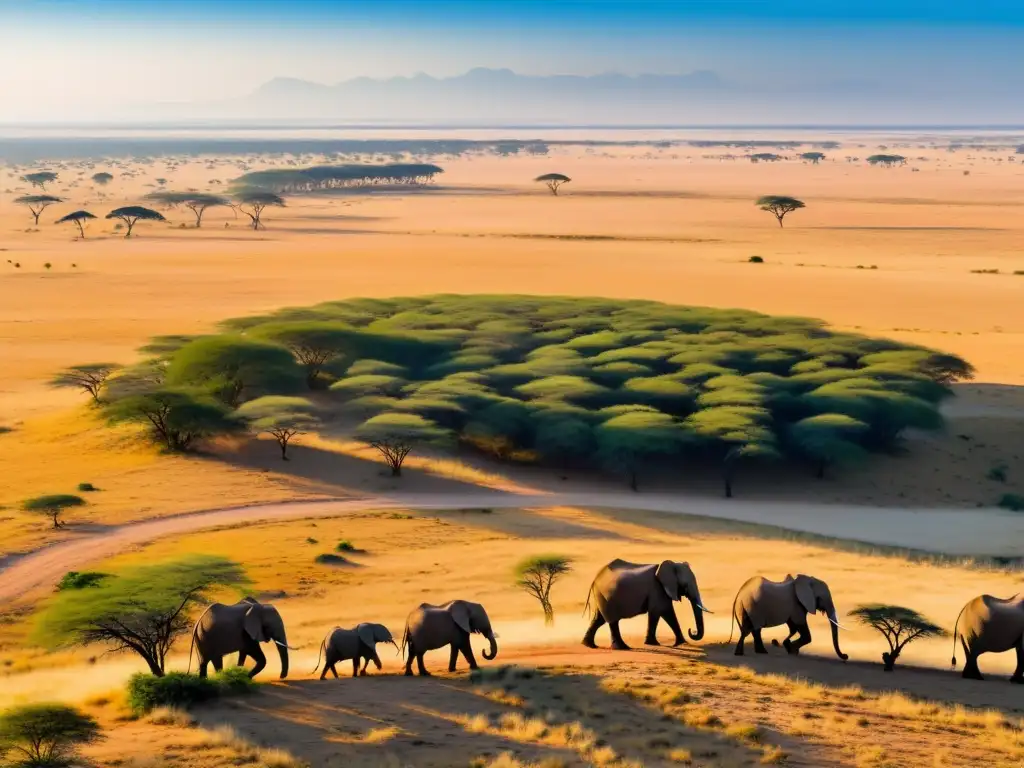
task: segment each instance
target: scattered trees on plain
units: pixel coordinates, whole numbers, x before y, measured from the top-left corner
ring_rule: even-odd
[[[63,202],[61,198],[50,195],[29,195],[16,198],[13,203],[24,205],[28,207],[33,216],[35,226],[38,226],[40,216],[45,209],[51,205],[58,203]]]
[[[555,582],[572,571],[572,559],[564,555],[548,554],[528,557],[520,561],[515,568],[515,584],[540,602],[545,618],[545,624],[551,625],[554,621],[554,614],[550,599],[551,590]]]
[[[785,196],[770,195],[759,198],[755,203],[761,210],[772,213],[776,218],[780,227],[783,227],[783,220],[787,214],[806,207],[804,202],[796,198]]]
[[[874,629],[883,635],[889,646],[889,651],[881,654],[885,671],[892,671],[896,661],[906,646],[918,638],[939,637],[946,636],[946,631],[910,608],[894,605],[871,604],[858,607],[849,614],[859,622]]]
[[[247,173],[232,181],[233,186],[241,192],[248,190],[270,191],[280,194],[294,194],[320,192],[329,190],[387,185],[423,185],[432,183],[435,176],[444,172],[442,168],[432,164],[394,163],[381,165],[361,164],[325,165],[299,169],[269,169]]]
[[[893,154],[876,154],[868,157],[867,162],[871,165],[880,165],[884,167],[891,167],[906,164],[907,160],[904,156]]]
[[[117,219],[121,221],[126,228],[125,238],[131,237],[134,226],[139,221],[166,221],[165,217],[157,211],[141,206],[127,206],[113,210],[104,217],[107,219]]]
[[[141,657],[155,676],[164,677],[167,655],[176,639],[189,632],[193,615],[218,588],[237,588],[247,583],[244,571],[234,562],[216,556],[191,556],[169,562],[139,566],[121,571],[86,589],[62,591],[46,606],[38,618],[33,633],[33,639],[44,647],[53,648],[69,645],[105,644],[113,651],[130,651]]]
[[[72,366],[60,372],[50,380],[50,386],[64,388],[79,388],[91,396],[94,403],[100,403],[100,394],[106,383],[113,374],[121,369],[120,365],[112,363],[96,363]]]
[[[79,210],[68,214],[57,220],[56,224],[68,223],[70,222],[76,224],[79,229],[81,239],[85,240],[85,235],[84,222],[96,218],[92,213],[84,210]]]
[[[557,173],[548,173],[535,178],[535,182],[540,182],[546,185],[553,195],[558,196],[560,186],[571,181],[569,177],[563,174]]]
[[[245,190],[237,193],[234,197],[237,208],[247,215],[250,219],[254,230],[259,230],[262,226],[261,216],[266,207],[285,207],[285,199],[273,192],[258,190]]]
[[[27,174],[21,177],[23,181],[27,182],[32,186],[45,190],[47,184],[57,180],[58,174],[54,172],[44,171]]]
[[[231,205],[231,201],[225,197],[209,193],[189,192],[157,191],[147,195],[145,199],[171,207],[182,206],[189,209],[196,218],[196,228],[201,228],[203,216],[207,209],[214,207],[226,207]]]

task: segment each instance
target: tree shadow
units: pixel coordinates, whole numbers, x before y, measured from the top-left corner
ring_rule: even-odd
[[[449,677],[431,678],[373,675],[364,678],[271,684],[262,687],[263,694],[196,710],[197,721],[205,727],[229,726],[245,739],[262,745],[282,748],[316,766],[406,765],[427,766],[468,765],[471,761],[511,752],[517,759],[533,762],[551,757],[572,765],[595,764],[612,749],[620,758],[651,764],[667,763],[671,750],[687,750],[696,760],[713,756],[717,765],[744,765],[756,763],[762,749],[705,729],[692,727],[626,695],[607,691],[596,674],[546,674],[530,669],[492,668],[475,680]]]

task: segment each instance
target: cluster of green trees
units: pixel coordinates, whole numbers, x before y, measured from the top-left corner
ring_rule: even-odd
[[[307,193],[325,190],[378,185],[419,185],[432,183],[436,175],[445,172],[438,165],[417,163],[392,163],[379,165],[367,164],[350,164],[317,166],[300,169],[271,169],[247,173],[233,181],[234,187],[245,190],[260,190],[284,194]]]
[[[879,165],[887,167],[902,165],[906,164],[907,160],[905,156],[893,154],[876,154],[868,157],[867,162],[871,165]]]
[[[502,459],[620,471],[635,489],[643,466],[712,460],[720,466],[726,495],[731,495],[734,470],[745,460],[782,460],[805,463],[820,477],[832,466],[893,449],[906,429],[937,429],[943,424],[938,407],[954,382],[972,377],[971,365],[957,357],[892,341],[829,331],[819,321],[754,313],[605,299],[508,296],[437,296],[393,299],[354,299],[227,321],[221,334],[197,337],[162,337],[145,349],[152,356],[139,366],[111,373],[100,396],[111,420],[143,423],[168,450],[187,450],[206,437],[252,426],[275,435],[284,453],[291,435],[314,427],[321,408],[362,420],[355,435],[378,448],[397,475],[406,456],[419,444],[460,442]]]

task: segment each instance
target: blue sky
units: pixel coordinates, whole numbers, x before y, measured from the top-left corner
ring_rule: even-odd
[[[1013,89],[1024,77],[1024,0],[821,0],[633,0],[477,0],[364,0],[360,2],[233,0],[0,0],[0,95],[11,117],[99,112],[121,104],[147,101],[208,101],[242,96],[273,77],[286,76],[331,83],[362,75],[385,77],[423,72],[448,77],[478,66],[507,67],[526,74],[622,72],[680,73],[710,68],[729,81],[754,86],[781,81],[807,86],[835,82],[888,82],[925,87]]]

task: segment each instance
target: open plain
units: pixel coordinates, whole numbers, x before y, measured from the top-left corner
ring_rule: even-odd
[[[268,209],[258,232],[230,207],[211,208],[198,230],[188,210],[162,210],[168,222],[141,222],[128,240],[103,214],[160,189],[221,191],[246,170],[322,163],[331,158],[267,154],[51,159],[0,169],[0,705],[59,699],[80,703],[98,716],[108,738],[87,751],[100,765],[438,765],[1020,765],[1024,755],[1022,687],[1006,684],[1014,653],[982,656],[983,683],[949,672],[950,637],[915,642],[892,674],[881,672],[882,639],[844,613],[870,601],[910,605],[950,631],[964,602],[982,592],[1005,597],[1023,591],[1024,514],[997,507],[1000,498],[1024,492],[1024,155],[1013,154],[1020,136],[903,133],[562,134],[545,155],[472,152],[427,157],[445,170],[431,186],[287,196],[287,207]],[[233,435],[188,454],[162,454],[135,425],[110,425],[81,393],[47,384],[68,365],[103,361],[130,366],[153,336],[209,333],[230,318],[343,299],[440,293],[602,296],[820,318],[835,330],[888,338],[957,354],[975,366],[975,379],[955,384],[941,432],[908,434],[898,455],[872,457],[818,480],[798,469],[755,466],[742,472],[735,499],[721,500],[719,479],[695,466],[651,474],[634,495],[618,476],[497,462],[465,448],[413,454],[399,479],[343,427],[298,436],[285,464],[272,441]],[[99,646],[45,652],[32,641],[33,617],[65,570],[108,571],[195,553],[233,558],[246,567],[254,596],[277,605],[289,626],[293,672],[253,696],[133,720],[124,714],[123,682],[143,667],[134,655],[104,656]],[[444,651],[427,654],[437,678],[408,680],[386,651],[382,675],[320,682],[308,674],[327,629],[380,620],[398,637],[410,608],[456,597],[484,603],[500,637],[500,657],[479,675],[444,674]],[[584,605],[593,573],[616,556],[637,562],[686,559],[696,573],[709,614],[706,640],[677,649],[642,647],[642,617],[623,625],[634,652],[582,647]],[[782,576],[808,572],[828,581],[839,607],[846,664],[831,655],[825,618],[811,619],[815,640],[803,655],[733,656],[729,645],[732,596],[749,575]],[[553,626],[512,578],[517,559],[551,551],[572,557],[574,571],[555,586]],[[73,492],[81,482],[96,486],[59,531],[20,507],[31,496]],[[47,192],[66,200],[45,210],[38,227],[16,197],[29,193],[21,175],[36,168],[59,172]],[[694,145],[721,139],[806,141],[776,162],[750,162],[750,148]],[[753,202],[767,193],[793,195],[807,203],[779,225]],[[84,237],[54,220],[77,208],[94,212]],[[344,566],[316,563],[342,540],[359,550]],[[572,178],[555,197],[532,178],[554,170]],[[825,140],[838,143],[819,164],[799,160],[798,154]],[[867,155],[897,151],[909,161],[893,168],[869,166]],[[170,667],[187,668],[185,641],[172,651]],[[89,181],[101,169],[115,175],[103,188]],[[685,629],[694,622],[684,601],[678,613]],[[259,681],[277,677],[274,659]]]

